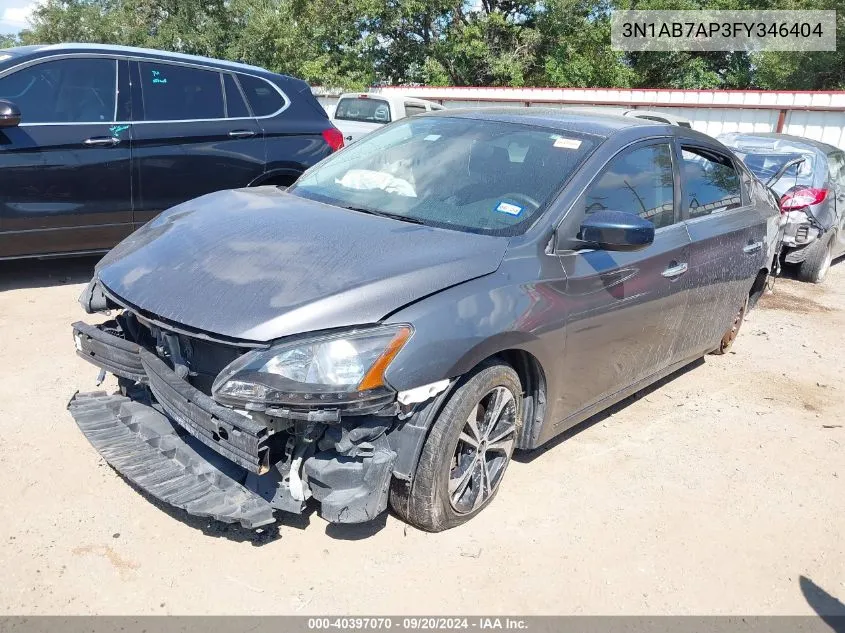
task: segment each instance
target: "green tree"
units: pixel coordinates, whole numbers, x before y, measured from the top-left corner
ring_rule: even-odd
[[[19,39],[4,37],[0,45],[78,41],[134,45],[239,60],[303,78],[312,83],[357,90],[373,84],[427,83],[436,85],[712,88],[845,89],[845,0],[548,0],[530,2],[501,0],[43,0],[34,11],[31,28],[21,33]],[[610,49],[610,14],[616,9],[838,9],[838,51],[827,53],[665,52],[624,53]]]
[[[766,52],[753,55],[753,60],[755,67],[755,86],[766,89],[797,90],[845,90],[845,0],[798,0],[779,3],[778,9],[817,10],[836,10],[836,50],[828,52]]]
[[[636,82],[636,75],[622,52],[612,50],[610,46],[610,15],[613,7],[608,0],[593,1],[589,0],[550,0],[539,20],[539,28],[543,37],[543,44],[540,51],[540,58],[543,68],[542,85],[577,87],[628,87]]]
[[[5,48],[13,47],[18,45],[18,39],[15,35],[9,34],[0,34],[0,49]]]

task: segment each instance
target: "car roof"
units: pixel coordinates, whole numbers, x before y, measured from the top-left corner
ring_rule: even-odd
[[[716,139],[694,130],[673,125],[617,114],[584,110],[529,107],[505,107],[448,109],[417,116],[436,116],[455,117],[512,123],[519,123],[561,131],[579,132],[599,137],[608,138],[618,132],[632,128],[653,129],[658,125],[669,135],[679,135],[721,145]]]
[[[274,74],[263,68],[243,63],[175,52],[135,47],[116,45],[75,43],[62,43],[64,44],[41,45],[34,45],[13,48],[3,51],[16,57],[27,56],[39,56],[63,52],[115,54],[140,57],[146,57],[164,60],[182,61],[236,70]]]
[[[823,153],[828,154],[835,151],[840,151],[835,146],[815,140],[803,137],[780,133],[764,132],[758,133],[731,133],[723,135],[725,138],[750,140],[755,138],[768,139],[779,141],[785,141],[797,145],[803,145],[812,147],[822,151]]]

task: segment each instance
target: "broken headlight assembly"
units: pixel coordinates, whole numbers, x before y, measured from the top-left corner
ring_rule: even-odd
[[[254,405],[270,408],[292,408],[296,409],[337,408],[352,411],[369,411],[391,402],[396,394],[385,382],[383,373],[414,332],[409,325],[376,327],[309,339],[302,339],[270,348],[248,352],[223,369],[214,382],[211,393],[218,402],[235,406]]]

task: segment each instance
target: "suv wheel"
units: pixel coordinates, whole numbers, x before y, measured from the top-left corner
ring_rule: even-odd
[[[433,424],[412,480],[409,493],[404,495],[395,490],[391,495],[391,507],[407,522],[423,530],[437,532],[462,524],[483,510],[494,498],[510,462],[522,413],[522,388],[517,373],[507,364],[495,363],[481,366],[456,389]]]
[[[831,232],[818,239],[808,247],[808,252],[803,262],[801,262],[798,268],[798,278],[802,281],[814,283],[821,283],[826,276],[830,268],[832,260],[833,233]]]

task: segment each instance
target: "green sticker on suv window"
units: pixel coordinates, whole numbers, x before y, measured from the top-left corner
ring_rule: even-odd
[[[152,84],[167,84],[167,78],[162,76],[159,70],[152,70]]]

